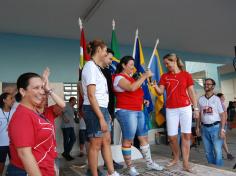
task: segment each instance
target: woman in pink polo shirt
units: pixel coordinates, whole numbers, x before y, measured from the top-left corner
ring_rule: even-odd
[[[188,72],[184,71],[184,66],[180,58],[175,54],[168,54],[163,57],[163,61],[168,70],[168,72],[162,75],[160,81],[158,85],[155,84],[154,87],[158,94],[163,94],[165,89],[167,94],[166,103],[166,116],[168,137],[173,154],[173,159],[166,165],[169,167],[176,164],[179,160],[178,133],[178,128],[180,124],[181,130],[182,147],[183,163],[183,169],[189,172],[193,171],[190,169],[189,162],[190,143],[192,120],[192,114],[191,103],[194,108],[194,117],[198,118],[199,114],[199,110],[197,105],[197,101],[194,89],[194,82],[191,76]]]

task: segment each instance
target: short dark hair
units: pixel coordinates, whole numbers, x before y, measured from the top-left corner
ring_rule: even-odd
[[[122,72],[123,70],[122,64],[127,65],[130,60],[133,60],[134,62],[134,58],[131,56],[124,56],[117,65],[115,73],[117,74]]]
[[[221,93],[217,93],[217,95],[219,98],[223,96],[225,94]]]
[[[216,85],[216,83],[214,79],[210,78],[206,78],[205,81],[205,82],[209,80],[212,82],[212,85]]]
[[[29,80],[32,78],[37,77],[41,78],[41,76],[36,73],[28,72],[29,73],[24,73],[18,77],[17,82],[17,86],[18,92],[20,88],[22,88],[26,90],[29,84]]]
[[[74,101],[75,100],[76,102],[76,98],[74,97],[70,97],[69,102]]]
[[[26,72],[28,73],[24,73],[19,76],[17,80],[17,89],[19,93],[20,88],[24,88],[22,89],[26,90],[29,84],[29,80],[32,78],[39,77],[37,78],[41,78],[41,76],[36,73],[30,72]],[[22,98],[21,94],[16,95],[18,96],[17,99],[18,97],[20,101]]]
[[[4,103],[5,105],[4,100],[11,94],[7,92],[3,93],[0,95],[0,108],[3,109],[4,107]]]
[[[110,48],[107,48],[107,53],[112,53],[110,54],[114,55],[114,51]]]

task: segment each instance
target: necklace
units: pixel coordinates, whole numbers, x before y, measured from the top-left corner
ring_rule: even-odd
[[[108,91],[107,80],[103,72],[102,73],[102,68],[92,59],[91,59],[93,62],[97,67],[102,76],[105,80],[106,82],[105,87],[107,93]]]
[[[7,124],[9,122],[11,109],[10,110],[7,116],[4,111],[1,109],[3,114],[7,121]]]
[[[102,71],[101,65],[100,67],[93,59],[91,59],[98,68],[101,73],[103,74]]]
[[[36,112],[35,112],[39,117],[43,119],[47,122],[50,123],[50,121],[41,113],[36,110]]]

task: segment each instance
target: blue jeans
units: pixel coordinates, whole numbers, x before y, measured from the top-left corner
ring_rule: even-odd
[[[64,152],[67,155],[69,155],[76,140],[75,131],[74,133],[74,128],[72,127],[68,128],[62,128],[63,136]]]
[[[11,164],[9,164],[7,168],[6,175],[7,176],[27,176],[27,172],[26,174],[25,170],[19,168]]]
[[[115,113],[117,114],[117,119],[121,127],[123,139],[132,140],[134,139],[135,134],[138,136],[147,136],[148,134],[148,124],[145,123],[145,117],[143,111],[137,111],[127,110],[121,109],[123,110],[119,110]]]
[[[208,127],[202,126],[202,138],[205,150],[205,154],[208,161],[208,163],[217,165],[218,166],[222,166],[223,164],[222,153],[222,149],[223,141],[220,137],[219,135],[220,133],[220,124],[210,127]]]

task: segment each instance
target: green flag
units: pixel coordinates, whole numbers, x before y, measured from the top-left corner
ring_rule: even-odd
[[[118,43],[115,32],[114,28],[112,31],[111,47],[111,48],[114,52],[114,57],[119,60],[121,56]]]

